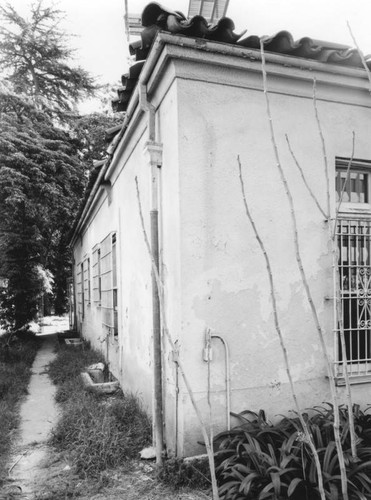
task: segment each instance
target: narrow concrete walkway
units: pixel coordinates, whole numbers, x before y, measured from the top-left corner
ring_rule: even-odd
[[[19,498],[26,499],[34,499],[38,473],[41,467],[45,466],[44,462],[47,456],[47,443],[51,430],[56,424],[58,417],[58,410],[54,399],[55,389],[46,371],[46,367],[55,356],[56,334],[44,334],[41,328],[40,336],[42,340],[42,344],[36,356],[32,369],[32,374],[28,390],[29,393],[22,405],[20,410],[21,422],[19,430],[19,439],[15,446],[13,457],[10,465],[11,469],[9,475],[13,484],[19,486],[22,492]]]

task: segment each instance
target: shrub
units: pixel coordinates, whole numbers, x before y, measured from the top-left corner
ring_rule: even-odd
[[[59,385],[69,380],[76,380],[82,371],[84,371],[86,367],[92,364],[103,361],[102,355],[96,351],[88,349],[80,350],[65,346],[61,346],[55,359],[49,364],[48,371],[50,377],[54,384]]]
[[[235,416],[241,421],[240,426],[228,432],[222,433],[215,438],[216,446],[219,450],[217,472],[220,497],[225,500],[251,499],[263,499],[279,500],[289,498],[293,500],[316,500],[320,498],[318,487],[317,472],[313,455],[302,431],[299,419],[295,416],[291,418],[285,417],[274,426],[265,419],[264,411],[258,414],[248,411]],[[353,499],[368,499],[371,494],[371,448],[361,436],[369,437],[370,423],[367,413],[360,412],[359,407],[355,406],[354,413],[357,432],[359,436],[357,448],[359,460],[353,460],[351,456],[348,415],[346,407],[340,407],[341,435],[347,470],[349,497]],[[327,498],[331,499],[342,498],[340,471],[333,431],[334,411],[330,404],[311,409],[304,417],[318,452],[323,474],[324,486]]]
[[[88,365],[102,360],[97,352],[87,350],[83,352],[72,349],[63,349],[58,352],[57,358],[49,365],[49,372],[53,380],[59,384],[56,394],[56,400],[62,404],[62,415],[52,435],[52,444],[60,450],[68,451],[78,474],[90,477],[98,477],[101,472],[107,469],[127,464],[130,459],[137,456],[142,448],[149,445],[151,438],[151,421],[141,406],[138,398],[131,394],[123,395],[120,390],[115,396],[105,396],[87,392],[81,382],[80,373]]]
[[[158,477],[162,482],[171,486],[177,489],[182,487],[199,488],[207,488],[211,486],[209,463],[207,457],[200,457],[202,458],[188,459],[182,459],[172,458],[164,461],[158,472]]]

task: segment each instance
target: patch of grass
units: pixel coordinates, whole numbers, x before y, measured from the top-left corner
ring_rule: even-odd
[[[141,406],[138,398],[130,394],[125,395],[120,392],[114,396],[97,395],[86,391],[81,382],[80,373],[90,364],[101,361],[101,356],[93,350],[78,351],[74,349],[61,349],[55,359],[49,366],[49,372],[52,379],[58,386],[56,396],[57,401],[62,404],[62,415],[56,427],[53,431],[52,444],[60,451],[67,451],[79,475],[89,477],[98,477],[102,471],[127,464],[132,458],[136,457],[141,449],[149,444],[151,439],[151,423],[148,416]]]
[[[96,351],[89,349],[82,350],[71,347],[61,346],[55,359],[49,364],[48,371],[50,377],[54,384],[59,386],[68,381],[76,381],[82,371],[84,371],[86,367],[92,364],[103,361],[102,355]]]
[[[207,457],[203,457],[190,459],[180,459],[174,458],[165,460],[158,472],[158,479],[162,482],[176,489],[183,488],[183,487],[205,489],[210,488],[211,483],[209,463]]]
[[[11,334],[7,334],[0,337],[0,420],[1,424],[0,433],[0,479],[6,476],[6,466],[9,456],[10,446],[14,435],[19,424],[19,403],[26,394],[31,373],[31,367],[40,343],[37,338],[30,334],[21,333],[21,335]]]

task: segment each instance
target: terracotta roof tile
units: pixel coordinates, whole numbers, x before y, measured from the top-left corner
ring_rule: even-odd
[[[129,73],[122,76],[122,83],[123,87],[118,90],[118,96],[112,103],[114,110],[125,111],[129,101],[131,92],[135,86],[143,65],[158,31],[163,30],[170,33],[195,38],[201,38],[222,43],[234,44],[253,49],[260,49],[260,43],[262,40],[265,51],[320,61],[322,62],[362,68],[362,62],[357,50],[345,45],[313,39],[309,37],[304,37],[298,40],[294,39],[289,31],[281,31],[274,35],[261,37],[254,35],[245,36],[245,32],[239,34],[234,32],[235,26],[233,20],[226,17],[222,18],[214,25],[210,25],[204,17],[197,15],[187,19],[181,12],[169,10],[156,2],[151,2],[144,9],[141,17],[143,29],[141,33],[141,40],[134,42],[130,44],[130,53],[135,56],[137,62],[130,68]],[[371,70],[371,56],[367,56],[367,64]]]

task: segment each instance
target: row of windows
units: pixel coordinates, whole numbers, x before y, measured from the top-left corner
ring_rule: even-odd
[[[89,257],[85,258],[77,267],[76,286],[77,284],[77,311],[80,321],[83,321],[87,307],[93,303],[94,306],[100,308],[102,312],[102,323],[103,327],[109,333],[113,332],[116,337],[118,334],[118,289],[117,266],[117,240],[116,233],[111,233],[98,245],[93,248],[92,253],[92,265]]]

